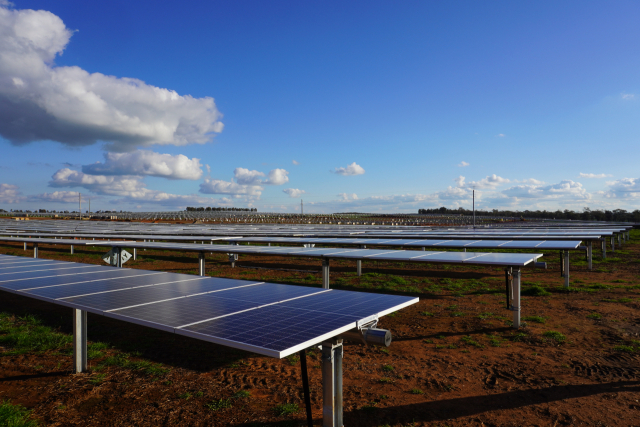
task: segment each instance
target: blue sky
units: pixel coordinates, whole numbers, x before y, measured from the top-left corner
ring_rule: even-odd
[[[430,207],[470,207],[474,187],[478,206],[485,209],[640,209],[640,35],[638,2],[375,2],[248,2],[150,2],[23,1],[1,2],[0,83],[0,209],[74,209],[78,192],[92,200],[92,210],[106,209],[148,211],[182,209],[186,206],[257,207],[259,211],[297,212],[303,198],[306,212],[411,212]]]

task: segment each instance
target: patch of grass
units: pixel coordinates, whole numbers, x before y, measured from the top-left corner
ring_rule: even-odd
[[[230,399],[221,399],[217,400],[214,400],[206,404],[207,408],[213,411],[217,411],[223,409],[231,408],[232,406]]]
[[[187,400],[191,398],[192,396],[192,394],[188,392],[186,392],[179,395],[178,396],[179,398]]]
[[[392,383],[393,381],[392,379],[387,377],[384,377],[379,380],[380,383]]]
[[[288,403],[284,404],[278,405],[272,408],[272,409],[276,415],[277,416],[284,416],[293,414],[299,411],[300,409],[298,405],[294,403]]]
[[[634,347],[626,345],[618,345],[613,347],[613,351],[624,352],[628,352],[630,353],[635,351]]]
[[[546,323],[546,318],[542,316],[534,315],[532,316],[527,316],[522,318],[523,321],[527,321],[536,323],[540,323],[542,324]]]
[[[290,365],[294,366],[298,363],[300,359],[299,356],[295,355],[289,355],[291,356],[287,356],[286,358]]]
[[[97,366],[101,368],[113,366],[142,372],[144,375],[157,377],[164,375],[169,372],[170,369],[161,367],[162,365],[150,362],[145,360],[135,361],[129,360],[129,355],[125,353],[121,353],[114,356],[110,356],[103,361]]]
[[[96,386],[102,384],[102,383],[106,377],[106,374],[97,374],[93,376],[87,381],[91,384]]]
[[[480,313],[477,317],[478,319],[485,320],[493,317],[494,315],[493,313],[489,312],[482,312],[484,313]]]
[[[566,339],[565,335],[557,331],[549,330],[551,331],[547,331],[542,334],[544,337],[557,342],[558,344],[562,344]]]
[[[594,312],[586,316],[587,318],[591,319],[598,320],[602,319],[603,316],[601,314]]]
[[[382,368],[383,371],[387,372],[391,372],[395,370],[395,368],[391,365],[384,365]]]
[[[461,339],[465,344],[473,346],[479,348],[483,348],[484,346],[477,342],[478,341],[473,340],[471,336],[469,335],[467,336],[463,336]]]
[[[28,410],[20,405],[12,405],[9,400],[0,402],[0,426],[15,427],[35,427],[39,425],[37,421],[30,418],[32,412]]]
[[[417,395],[421,395],[425,393],[420,389],[414,388],[410,390],[411,393]]]
[[[524,340],[527,336],[525,333],[517,333],[511,337],[511,340],[515,342],[520,342]]]
[[[463,312],[453,312],[449,315],[452,317],[463,317],[467,315]]]
[[[429,317],[433,317],[434,315],[435,314],[427,311],[424,311],[420,313],[421,315]]]
[[[89,343],[87,346],[87,357],[89,360],[94,359],[96,359],[104,356],[104,350],[108,349],[109,345],[105,343],[99,342],[95,343]]]
[[[250,392],[246,390],[240,390],[238,391],[232,395],[233,398],[238,399],[242,398],[246,398],[250,397]]]
[[[552,294],[540,285],[534,285],[524,289],[521,291],[521,295],[528,296],[547,296]]]
[[[0,313],[0,346],[4,346],[13,349],[9,354],[20,354],[35,351],[62,350],[71,345],[72,341],[71,335],[64,334],[56,331],[49,327],[43,325],[39,319],[31,315],[21,317],[17,317],[4,313]],[[3,354],[7,355],[7,351]]]

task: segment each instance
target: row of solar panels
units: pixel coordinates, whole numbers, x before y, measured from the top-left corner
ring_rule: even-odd
[[[376,318],[418,302],[418,298],[311,288],[305,287],[140,270],[122,269],[41,259],[33,259],[4,255],[0,255],[0,289],[74,308],[195,338],[279,358],[324,341]]]

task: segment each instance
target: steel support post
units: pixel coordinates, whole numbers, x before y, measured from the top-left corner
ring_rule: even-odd
[[[74,373],[79,373],[87,371],[87,312],[82,310],[73,309],[73,347]]]
[[[569,288],[570,272],[570,251],[566,250],[568,251],[565,251],[565,263],[564,261],[565,267],[564,277],[565,279],[565,285],[564,283],[565,288]]]
[[[137,248],[133,248],[133,259],[134,261],[137,260]]]
[[[237,254],[231,253],[229,255],[229,260],[231,268],[235,268],[235,261],[237,260],[236,255]]]
[[[611,252],[615,252],[615,243],[614,236],[611,236]]]
[[[606,238],[604,238],[601,240],[602,258],[605,259],[606,259]]]
[[[204,276],[205,274],[205,254],[204,252],[200,252],[199,255],[199,274],[200,276]]]
[[[114,252],[117,258],[116,261],[116,267],[121,269],[122,265],[121,248],[117,247],[115,249],[114,247]]]
[[[74,254],[74,245],[70,245],[70,254]]]
[[[520,318],[521,306],[520,308],[521,300],[521,273],[520,268],[515,268],[512,275],[513,293],[513,301],[511,305],[511,309],[513,312],[513,327],[517,329],[520,327]]]
[[[38,243],[34,243],[33,247],[34,251],[34,258],[38,258]]]
[[[27,248],[27,242],[24,242],[24,249],[26,252]]]
[[[588,268],[591,272],[592,268],[593,252],[593,242],[590,240],[588,243],[587,249],[588,263]]]
[[[322,356],[323,364],[322,368],[323,384],[323,427],[343,427],[343,397],[342,374],[342,367],[343,351],[342,340],[332,340],[334,341],[322,344]]]
[[[356,261],[357,265],[357,275],[359,278],[362,274],[362,260],[358,260]],[[360,245],[360,249],[365,249],[366,247],[366,245]]]
[[[329,258],[322,258],[322,277],[323,289],[329,289],[329,284],[330,266],[330,262]]]
[[[506,309],[510,309],[511,305],[512,293],[513,295],[512,287],[512,283],[513,277],[512,272],[513,268],[512,267],[508,267],[506,268],[505,269],[505,287],[506,305]]]
[[[622,245],[621,235],[620,232],[617,236],[618,242],[618,246],[621,247]]]

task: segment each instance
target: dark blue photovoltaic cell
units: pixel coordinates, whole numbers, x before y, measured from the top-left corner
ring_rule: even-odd
[[[262,303],[220,298],[215,297],[225,291],[177,299],[112,311],[110,317],[122,318],[126,317],[162,325],[173,328],[241,311],[259,307]]]
[[[162,281],[156,277],[161,275],[140,271],[138,275],[119,278],[112,278],[97,280],[93,280],[81,283],[41,287],[22,291],[26,293],[52,299],[56,299],[89,294],[92,293],[103,292],[142,286],[152,285]]]
[[[29,289],[39,287],[65,285],[75,283],[129,276],[142,273],[142,270],[136,270],[109,268],[96,268],[95,272],[84,273],[75,275],[55,276],[43,277],[35,279],[24,279],[6,283],[0,283],[0,287],[12,290],[18,290]]]
[[[484,254],[480,257],[476,259],[471,260],[470,262],[480,262],[483,264],[498,265],[502,265],[523,266],[529,263],[535,258],[542,256],[542,254],[508,254],[503,253],[499,254]]]
[[[77,266],[53,270],[49,269],[42,271],[25,272],[5,274],[0,274],[0,286],[13,280],[28,279],[34,279],[42,277],[61,275],[77,274],[85,272],[89,272],[98,269],[94,266],[90,266],[78,265]],[[35,271],[40,269],[34,268]]]
[[[418,299],[412,297],[398,296],[333,290],[330,292],[326,292],[295,300],[281,303],[280,306],[321,312],[355,316],[359,320],[369,316],[374,315],[388,309]]]
[[[359,249],[354,251],[346,252],[342,253],[335,258],[350,258],[361,259],[372,256],[376,254],[380,254],[379,255],[392,252],[397,252],[390,250],[385,250],[379,249],[381,250],[371,249]]]
[[[69,272],[75,272],[80,266],[80,271],[87,266],[81,266],[70,264],[62,264],[50,265],[45,263],[43,264],[30,264],[16,270],[0,270],[0,281],[9,280],[15,273],[34,274],[44,272],[51,272],[51,274],[63,274]],[[91,266],[95,268],[96,266]]]
[[[8,272],[12,272],[14,270],[19,271],[23,271],[27,268],[22,264],[15,265],[17,264],[4,265],[0,264],[0,273]],[[49,262],[44,262],[39,264],[35,264],[40,267],[45,266],[47,267],[62,266],[66,265],[67,263],[53,261]],[[30,266],[33,266],[34,264],[30,264]],[[28,267],[31,269],[32,267]]]
[[[255,302],[260,302],[263,304],[268,304],[289,299],[302,297],[318,293],[323,291],[322,289],[298,286],[284,285],[268,283],[255,286],[231,289],[214,295],[219,298],[224,298]]]
[[[0,263],[1,266],[18,265],[27,265],[40,263],[44,263],[51,260],[42,259],[30,258],[22,257],[20,258],[15,258],[11,260],[10,259],[6,260],[2,260]]]
[[[581,241],[545,241],[535,248],[538,249],[556,249],[560,250],[574,249],[580,246]]]
[[[221,291],[215,295],[220,298],[224,294],[238,290],[254,288],[252,285],[246,288],[234,289],[239,285],[234,281],[220,281],[210,278],[204,278],[197,276],[188,276],[189,278],[179,283],[130,289],[87,296],[64,298],[69,303],[100,310],[111,310],[143,304],[205,292]],[[243,295],[249,300],[251,291],[246,291],[237,295]],[[302,288],[305,290],[296,294],[306,294],[310,288]],[[257,291],[253,292],[257,295],[264,295]],[[253,282],[244,282],[248,285]],[[259,287],[265,285],[255,285]]]
[[[438,262],[457,263],[461,263],[467,260],[473,259],[473,263],[482,263],[480,255],[483,253],[467,252],[445,252],[435,253],[423,252],[425,256],[417,259],[426,262]]]
[[[326,334],[332,333],[337,330],[346,330],[356,327],[357,317],[283,307],[279,305],[265,307],[186,327],[175,332],[185,331],[194,332],[204,335],[276,351],[282,351],[291,347],[302,344]]]

